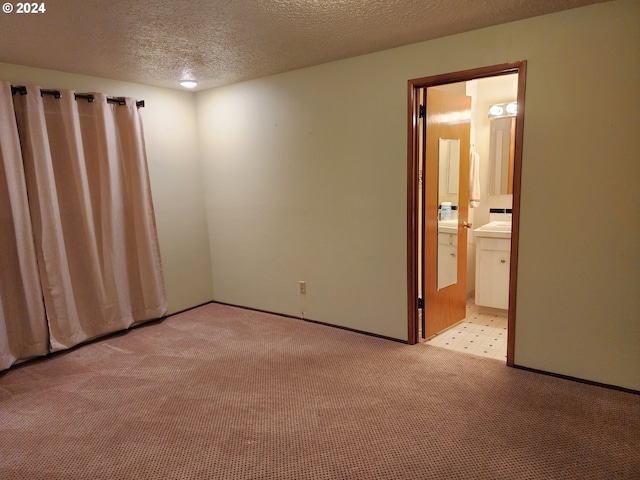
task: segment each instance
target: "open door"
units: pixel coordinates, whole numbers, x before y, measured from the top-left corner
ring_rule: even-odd
[[[435,237],[437,221],[437,201],[430,200],[429,210],[419,215],[421,202],[424,206],[425,199],[420,197],[419,179],[427,180],[428,171],[422,176],[425,158],[433,155],[434,143],[428,147],[429,152],[425,152],[421,143],[427,137],[438,139],[439,135],[448,136],[454,134],[437,132],[438,125],[450,123],[446,119],[453,120],[452,110],[463,111],[464,107],[453,108],[445,107],[443,117],[437,117],[437,100],[432,99],[425,102],[422,94],[434,87],[501,75],[518,74],[517,113],[514,128],[513,143],[510,147],[513,151],[513,183],[512,223],[509,286],[507,354],[507,366],[514,366],[516,300],[519,236],[520,195],[526,76],[526,60],[512,62],[408,80],[407,113],[408,128],[407,145],[407,298],[408,344],[419,343],[419,316],[422,311],[422,320],[428,319],[428,328],[422,328],[422,336],[430,336],[456,322],[452,318],[460,317],[460,312],[465,306],[465,285],[456,284],[437,289],[437,253],[431,253],[428,260],[426,249],[430,252],[437,252]],[[467,261],[460,248],[465,246],[467,231],[464,226],[467,221],[468,190],[462,185],[459,190],[460,198],[457,227],[458,260]],[[468,182],[468,166],[469,140],[467,135],[465,144],[460,146],[461,158],[465,165],[460,167],[460,181]],[[422,122],[422,104],[427,103],[428,122]],[[429,245],[420,246],[427,227]],[[458,278],[465,278],[459,265]],[[426,225],[420,222],[420,218],[426,221]],[[418,273],[421,265],[423,273]],[[421,304],[420,297],[426,300]],[[445,319],[439,323],[439,318]]]
[[[423,338],[429,338],[466,317],[467,234],[469,226],[468,217],[470,131],[471,111],[471,97],[462,94],[439,90],[435,86],[426,89],[426,120],[423,125],[424,147],[423,161],[425,166],[424,187],[423,191],[424,219],[423,264],[422,268],[424,303],[423,317],[424,321]]]

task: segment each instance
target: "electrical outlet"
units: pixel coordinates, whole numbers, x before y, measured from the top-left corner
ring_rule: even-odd
[[[306,294],[306,281],[299,281],[299,292],[302,294]]]

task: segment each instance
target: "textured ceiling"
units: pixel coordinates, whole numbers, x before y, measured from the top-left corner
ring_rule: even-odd
[[[172,0],[50,0],[45,2],[46,12],[35,14],[0,13],[0,62],[10,63],[180,89],[177,82],[181,77],[192,76],[200,81],[199,89],[209,88],[467,31],[599,2],[603,0]]]

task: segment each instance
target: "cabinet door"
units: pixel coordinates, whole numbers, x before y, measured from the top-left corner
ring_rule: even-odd
[[[476,305],[502,309],[508,309],[509,274],[510,270],[510,254],[509,250],[484,249],[481,241],[478,255],[476,283]],[[508,247],[508,240],[506,244]]]
[[[438,290],[456,283],[457,279],[457,269],[458,263],[456,258],[457,252],[457,235],[454,235],[446,233],[439,233],[438,258],[438,265],[437,263],[438,272],[437,276],[438,280]]]

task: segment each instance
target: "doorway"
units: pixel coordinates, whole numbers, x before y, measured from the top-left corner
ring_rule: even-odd
[[[520,202],[520,188],[526,69],[526,61],[521,61],[411,80],[408,83],[408,219],[408,344],[418,343],[421,331],[430,335],[463,319],[466,302],[466,236],[471,227],[466,212],[469,202],[469,155],[474,139],[459,130],[454,131],[444,124],[464,124],[464,112],[470,109],[461,104],[454,104],[449,94],[434,97],[433,92],[451,90],[456,84],[509,75],[517,77],[517,112],[513,123],[512,172],[509,181],[512,185],[512,222],[508,268],[507,349],[507,365],[513,366],[514,359],[516,282]],[[460,161],[453,162],[450,152],[456,152]],[[424,189],[420,189],[420,182],[424,182]],[[453,260],[453,267],[446,267]]]

